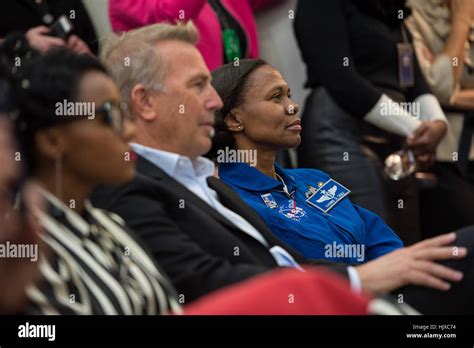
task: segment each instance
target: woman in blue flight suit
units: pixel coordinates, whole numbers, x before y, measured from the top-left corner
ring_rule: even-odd
[[[299,146],[301,127],[297,114],[299,106],[291,101],[289,88],[279,72],[262,60],[240,60],[238,67],[232,62],[213,71],[213,85],[223,100],[224,108],[217,112],[214,145],[209,155],[217,160],[219,177],[239,193],[244,200],[258,212],[276,236],[298,250],[307,258],[322,259],[353,264],[364,263],[402,247],[402,241],[378,216],[363,208],[351,203],[348,197],[350,190],[320,171],[312,169],[283,169],[274,162],[278,151]]]

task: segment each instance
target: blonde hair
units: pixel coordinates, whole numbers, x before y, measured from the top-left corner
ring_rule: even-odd
[[[167,68],[155,45],[160,41],[171,40],[176,40],[186,42],[196,46],[199,36],[198,31],[192,21],[185,23],[178,23],[174,25],[166,23],[155,24],[143,27],[118,35],[114,34],[107,38],[103,44],[100,56],[101,59],[108,69],[119,88],[121,94],[122,100],[126,105],[129,113],[131,110],[131,92],[134,86],[138,84],[142,84],[146,90],[159,92],[163,91],[165,87],[163,83],[167,70]]]

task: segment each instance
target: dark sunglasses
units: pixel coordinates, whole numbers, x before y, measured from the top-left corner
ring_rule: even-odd
[[[113,129],[116,133],[121,134],[123,133],[126,117],[125,112],[125,107],[123,103],[118,104],[114,102],[110,101],[106,101],[100,108],[96,109],[95,113],[103,116],[102,119],[105,123]]]

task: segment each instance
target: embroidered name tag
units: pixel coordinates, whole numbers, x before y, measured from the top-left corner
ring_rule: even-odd
[[[350,190],[345,187],[336,181],[331,179],[325,183],[312,195],[306,200],[307,203],[321,210],[326,213],[336,205],[336,204],[350,193]]]
[[[261,195],[262,200],[263,200],[267,207],[269,207],[270,209],[274,209],[279,206],[278,205],[277,203],[271,194],[272,193],[268,193]]]

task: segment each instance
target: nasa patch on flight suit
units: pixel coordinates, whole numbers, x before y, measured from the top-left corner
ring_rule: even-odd
[[[312,195],[306,200],[307,203],[321,210],[326,213],[331,209],[341,200],[348,195],[351,191],[336,181],[331,179],[325,183]]]
[[[267,194],[262,194],[261,197],[264,202],[268,208],[273,209],[277,208],[278,206],[277,202],[275,200],[271,194],[272,193],[265,193]]]

